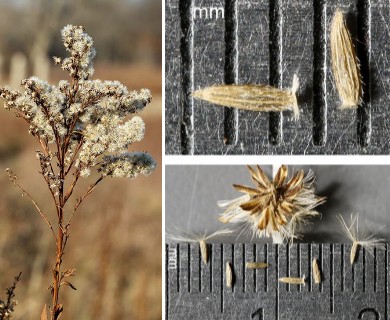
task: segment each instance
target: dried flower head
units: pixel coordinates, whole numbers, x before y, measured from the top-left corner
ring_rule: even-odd
[[[332,67],[333,74],[336,86],[342,101],[341,109],[350,108],[356,108],[361,101],[362,92],[361,73],[360,75],[359,62],[352,41],[351,36],[345,22],[344,15],[342,11],[338,9],[335,13],[333,18],[330,35],[330,40]]]
[[[256,170],[248,166],[255,188],[251,187],[234,184],[235,189],[245,194],[245,195],[230,201],[225,201],[219,202],[219,206],[226,208],[224,213],[220,215],[219,220],[224,223],[243,223],[251,229],[254,234],[260,237],[267,236],[279,236],[291,239],[297,238],[296,229],[297,225],[304,223],[310,218],[320,214],[313,209],[326,201],[324,197],[316,196],[314,187],[315,177],[311,170],[306,176],[303,170],[295,172],[292,177],[288,181],[288,170],[286,166],[282,165],[279,169],[273,181],[270,181],[258,165]]]
[[[255,85],[251,84],[237,85],[216,85],[195,91],[192,95],[195,98],[207,101],[221,106],[232,107],[245,110],[256,111],[261,111],[265,112],[290,110],[293,111],[295,120],[299,119],[299,109],[296,95],[299,85],[299,81],[297,75],[294,75],[292,89],[284,90],[267,85]]]
[[[350,256],[350,262],[352,266],[355,261],[357,251],[360,246],[364,247],[369,253],[373,255],[374,248],[378,248],[384,250],[385,249],[384,239],[378,238],[373,234],[366,236],[362,235],[359,231],[359,227],[358,214],[353,215],[351,214],[350,220],[351,222],[349,227],[341,215],[342,214],[338,214],[337,218],[342,225],[345,236],[351,240],[352,244]]]
[[[53,190],[58,188],[60,177],[51,174],[49,165],[53,159],[60,157],[60,163],[64,163],[67,172],[76,167],[76,175],[85,178],[91,174],[91,168],[95,167],[106,176],[135,178],[138,174],[148,174],[155,168],[156,164],[152,158],[146,153],[137,152],[129,154],[128,147],[135,142],[141,141],[144,136],[145,126],[141,117],[137,116],[127,119],[128,116],[142,110],[151,100],[151,95],[149,89],[143,89],[139,91],[129,91],[124,85],[117,81],[89,80],[94,73],[93,60],[96,54],[91,37],[85,33],[83,27],[68,25],[62,29],[62,38],[64,45],[70,56],[65,58],[53,57],[55,63],[68,72],[72,80],[69,82],[65,80],[60,81],[58,86],[51,85],[40,79],[34,77],[21,81],[25,90],[22,94],[7,87],[0,88],[0,95],[5,101],[5,108],[15,111],[17,115],[26,120],[30,127],[29,132],[38,139],[44,150],[40,152],[38,158]],[[51,152],[49,144],[61,145],[61,149],[56,148]]]

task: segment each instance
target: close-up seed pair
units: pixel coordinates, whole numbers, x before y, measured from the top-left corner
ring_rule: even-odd
[[[298,76],[294,75],[293,86],[289,89],[285,90],[267,85],[257,84],[247,84],[215,85],[198,90],[192,93],[192,97],[207,101],[217,105],[245,110],[265,112],[276,111],[283,111],[288,110],[293,111],[294,119],[298,121],[300,112],[296,95],[299,85]],[[344,14],[341,10],[337,9],[334,15],[330,31],[330,43],[332,67],[334,82],[340,97],[341,101],[340,109],[346,109],[357,108],[361,102],[362,92],[362,81],[359,67],[359,63],[350,33],[345,22]]]

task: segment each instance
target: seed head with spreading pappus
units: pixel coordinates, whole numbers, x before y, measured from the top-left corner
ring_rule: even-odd
[[[242,223],[252,231],[255,236],[262,237],[277,236],[283,239],[288,238],[291,240],[298,237],[296,230],[297,226],[305,222],[312,217],[320,215],[314,208],[325,202],[325,197],[316,196],[314,187],[315,177],[311,170],[306,176],[303,170],[295,172],[292,177],[288,180],[288,168],[282,164],[273,180],[271,182],[258,165],[256,170],[248,166],[255,187],[251,187],[235,184],[233,185],[235,189],[245,194],[233,200],[219,202],[219,206],[226,209],[220,216],[219,220],[224,223]]]

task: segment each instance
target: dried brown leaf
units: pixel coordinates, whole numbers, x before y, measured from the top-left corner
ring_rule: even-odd
[[[70,287],[74,290],[76,290],[78,289],[74,287],[71,283],[67,281],[62,281],[60,285],[66,285]]]
[[[75,276],[74,275],[74,274],[76,270],[76,268],[71,268],[73,269],[68,269],[63,272],[63,277]]]

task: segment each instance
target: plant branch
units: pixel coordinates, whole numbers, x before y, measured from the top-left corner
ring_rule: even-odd
[[[22,193],[22,197],[25,196],[27,196],[33,204],[37,210],[38,212],[44,220],[51,230],[55,239],[57,239],[52,226],[50,222],[46,217],[38,205],[35,201],[25,189],[18,184],[16,180],[17,178],[17,176],[8,168],[7,167],[6,171],[8,174],[9,178],[16,188],[17,187]]]
[[[87,190],[77,201],[74,207],[74,209],[65,227],[67,230],[78,208],[86,197],[92,192],[95,188],[104,178],[102,175],[97,181],[89,186]]]

